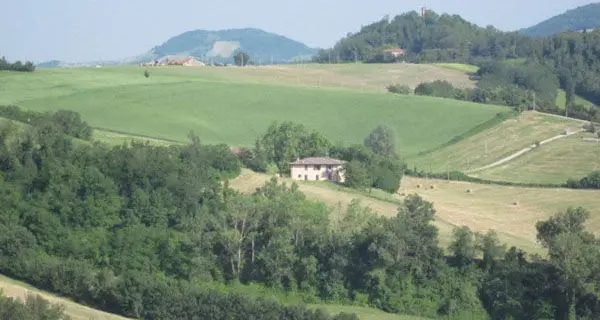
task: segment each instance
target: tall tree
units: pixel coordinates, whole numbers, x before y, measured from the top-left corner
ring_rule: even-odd
[[[394,130],[388,126],[384,125],[379,125],[365,138],[364,142],[365,146],[371,148],[376,154],[384,157],[388,157],[396,155],[396,136]]]

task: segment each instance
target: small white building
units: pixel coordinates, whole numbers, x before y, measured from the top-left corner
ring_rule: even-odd
[[[328,157],[308,157],[310,158],[299,159],[296,161],[291,163],[291,175],[292,179],[297,180],[322,181],[332,181],[342,183],[344,182],[344,178],[343,167],[346,161],[335,159]]]

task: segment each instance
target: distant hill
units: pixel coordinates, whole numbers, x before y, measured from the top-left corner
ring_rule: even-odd
[[[205,30],[189,31],[171,38],[164,43],[151,49],[148,53],[137,57],[136,62],[150,61],[167,57],[182,57],[193,56],[206,61],[221,62],[233,62],[233,56],[237,50],[247,52],[254,62],[268,63],[273,62],[288,62],[300,58],[308,60],[318,51],[286,37],[252,28],[211,31]]]
[[[582,6],[569,10],[562,14],[553,17],[526,29],[519,30],[520,33],[525,35],[537,37],[551,36],[564,31],[579,31],[593,29],[600,27],[600,3],[595,3]]]

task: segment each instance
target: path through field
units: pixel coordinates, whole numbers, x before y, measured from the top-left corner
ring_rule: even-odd
[[[530,151],[537,147],[534,143],[532,145],[517,152],[508,156],[488,165],[481,167],[465,171],[465,173],[473,173],[481,171],[498,166],[505,163],[510,161]],[[572,131],[565,134],[554,136],[545,140],[539,142],[540,146],[541,145],[560,139],[567,137],[574,134],[579,133],[585,131],[582,129]]]

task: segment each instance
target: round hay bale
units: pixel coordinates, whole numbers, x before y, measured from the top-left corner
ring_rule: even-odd
[[[431,189],[435,189],[435,185],[431,185],[430,187]]]
[[[467,189],[466,193],[467,191],[467,193],[471,193],[474,191],[471,189]]]
[[[512,204],[515,206],[518,206],[519,204],[519,202],[518,201],[514,201]]]
[[[421,184],[417,184],[416,186],[417,188],[421,188]]]

